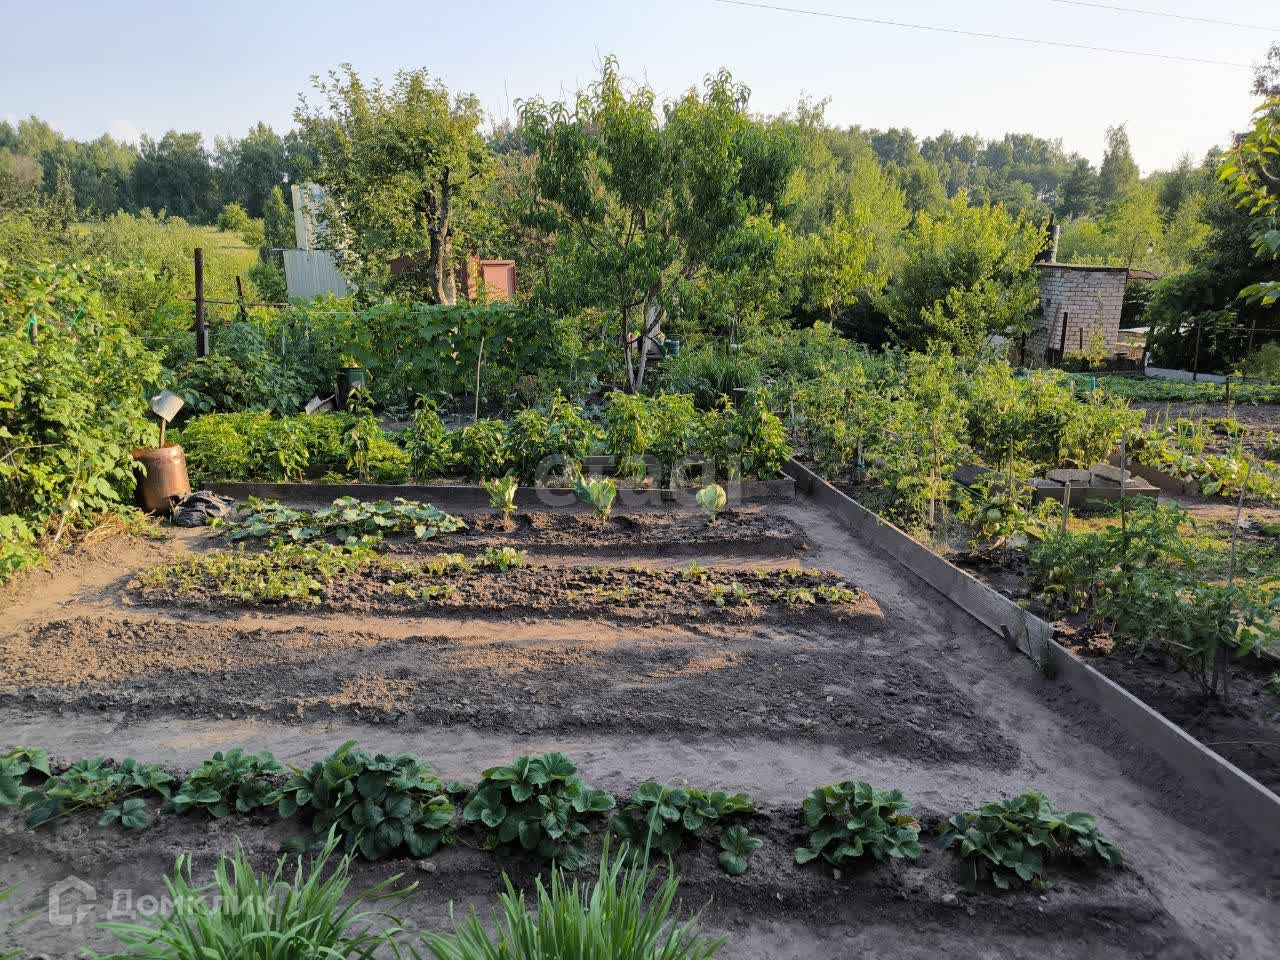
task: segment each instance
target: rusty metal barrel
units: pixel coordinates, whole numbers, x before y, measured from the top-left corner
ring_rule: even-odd
[[[132,451],[133,459],[145,466],[145,475],[139,475],[137,483],[137,503],[147,513],[169,513],[172,496],[184,496],[191,492],[184,450],[180,444],[167,444],[157,448],[140,448]]]

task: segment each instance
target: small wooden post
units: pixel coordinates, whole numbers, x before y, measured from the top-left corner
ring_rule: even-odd
[[[1193,362],[1193,382],[1198,381],[1198,374],[1200,359],[1201,323],[1198,317],[1196,321],[1194,353]]]
[[[1061,532],[1067,533],[1072,486],[1072,481],[1069,479],[1065,482],[1062,506]]]
[[[194,253],[195,288],[195,323],[196,353],[197,357],[206,357],[209,352],[209,343],[208,330],[206,322],[204,288],[204,261],[202,248],[195,248]]]
[[[246,309],[241,275],[236,275],[235,280],[237,293],[238,311],[238,319],[243,322],[248,320],[247,309]]]

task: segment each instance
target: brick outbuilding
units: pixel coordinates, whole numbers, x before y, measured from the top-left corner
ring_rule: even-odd
[[[1034,264],[1039,273],[1040,314],[1034,321],[1026,342],[1026,360],[1031,361],[1059,362],[1064,355],[1084,349],[1098,333],[1105,338],[1108,356],[1116,352],[1127,283],[1131,272],[1126,267],[1068,264],[1047,261]]]

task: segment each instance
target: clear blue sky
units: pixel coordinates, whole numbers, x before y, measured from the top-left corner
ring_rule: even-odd
[[[1126,121],[1143,171],[1169,165],[1184,150],[1198,155],[1244,125],[1251,109],[1250,71],[978,39],[724,5],[708,0],[652,0],[632,3],[603,0],[496,0],[473,4],[427,0],[190,3],[86,0],[2,0],[0,16],[9,37],[0,66],[0,118],[40,115],[70,136],[161,134],[170,128],[237,135],[259,118],[286,130],[299,93],[309,89],[309,77],[347,60],[370,75],[388,76],[398,68],[424,66],[454,88],[475,91],[493,116],[510,115],[512,100],[533,95],[558,96],[587,82],[602,55],[618,54],[625,72],[673,95],[723,64],[753,88],[753,109],[773,114],[794,105],[801,93],[830,98],[829,121],[870,126],[910,126],[920,137],[946,129],[990,136],[1013,130],[1054,137],[1098,161],[1106,126]],[[893,0],[776,0],[777,5],[1251,64],[1280,33],[1246,30],[1033,0]],[[1258,0],[1096,0],[1104,3],[1280,27],[1280,4]]]

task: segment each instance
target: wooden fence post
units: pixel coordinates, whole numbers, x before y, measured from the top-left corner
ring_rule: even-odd
[[[204,261],[202,248],[195,248],[194,253],[195,288],[195,323],[196,353],[197,357],[206,357],[209,352],[209,343],[208,330],[206,322],[204,288]]]

